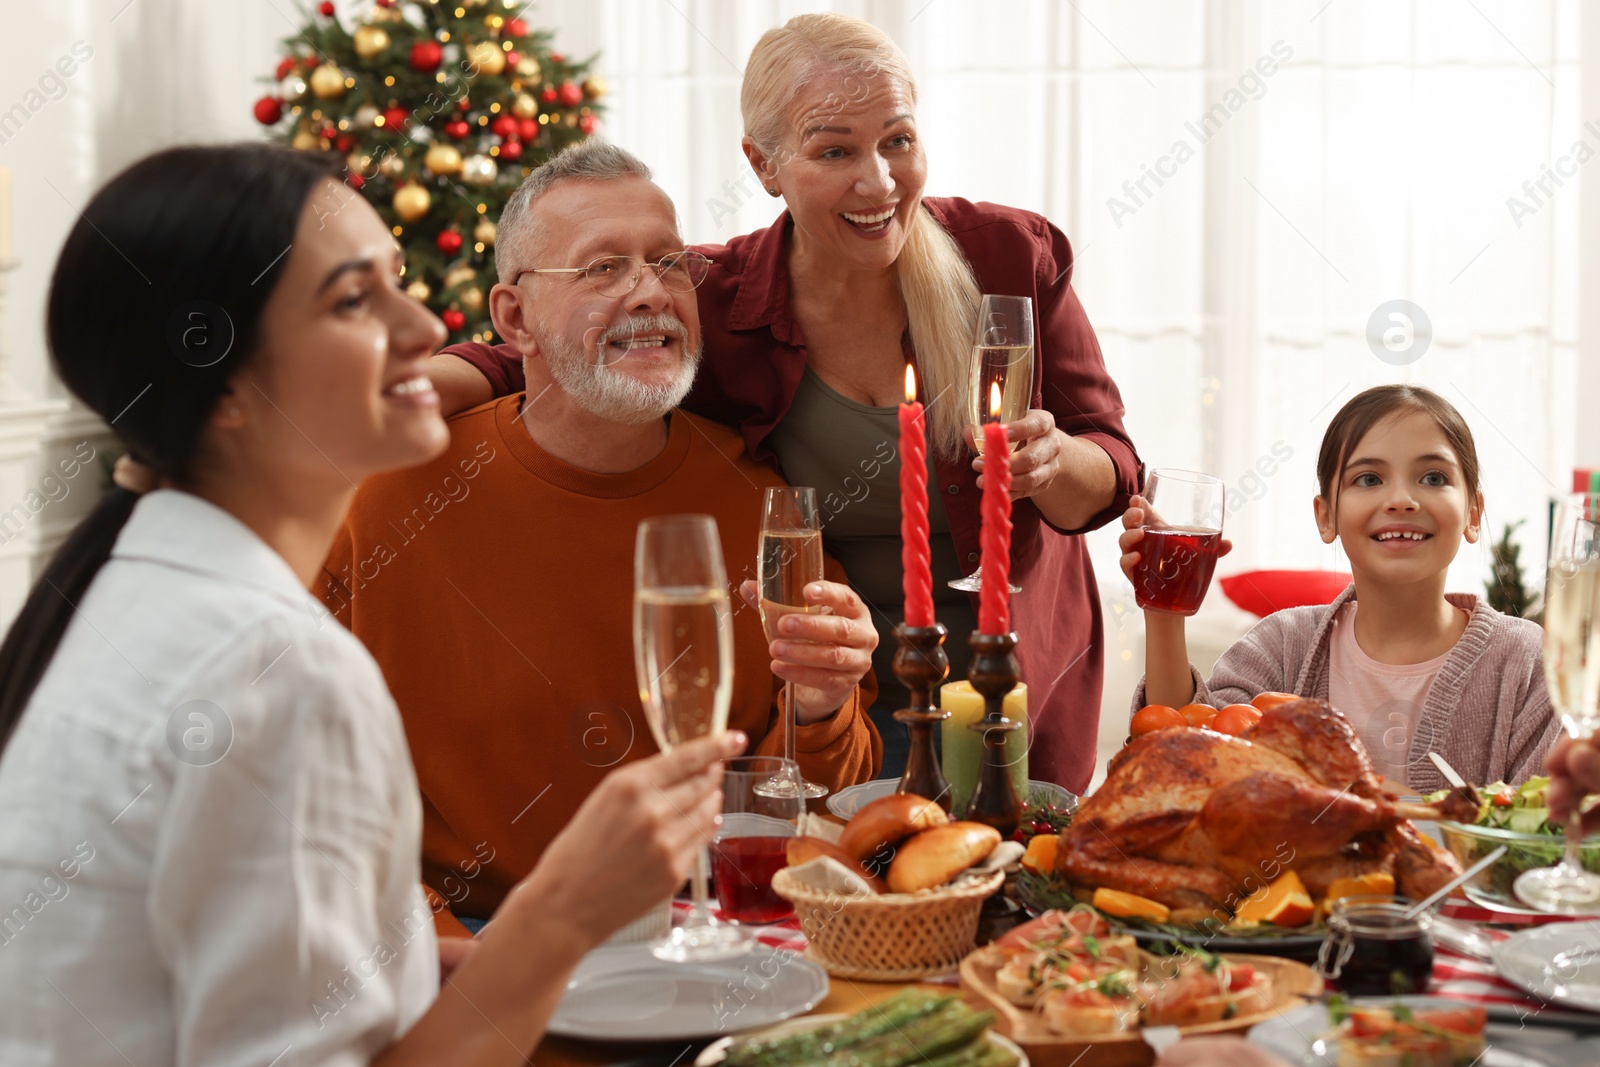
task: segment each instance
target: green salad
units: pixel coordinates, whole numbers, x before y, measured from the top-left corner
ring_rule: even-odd
[[[1441,821],[1440,826],[1446,846],[1466,868],[1503,842],[1509,846],[1506,854],[1474,879],[1470,888],[1495,903],[1520,906],[1513,889],[1516,878],[1526,870],[1552,866],[1562,857],[1564,826],[1550,820],[1546,795],[1549,777],[1537,776],[1517,787],[1499,781],[1480,790],[1483,801],[1477,819],[1469,826]],[[1580,852],[1583,867],[1600,873],[1600,837],[1586,840]],[[1541,840],[1507,841],[1473,833],[1472,827],[1524,835]],[[1441,800],[1449,790],[1441,790],[1428,796],[1429,801]]]
[[[1550,779],[1546,776],[1534,776],[1518,787],[1498,781],[1481,789],[1482,803],[1475,825],[1510,831],[1516,833],[1561,836],[1563,827],[1549,823],[1546,794]],[[1429,802],[1440,802],[1450,793],[1451,789],[1441,789],[1425,798]]]

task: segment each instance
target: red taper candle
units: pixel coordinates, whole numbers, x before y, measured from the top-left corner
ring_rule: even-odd
[[[906,403],[897,410],[900,439],[900,486],[904,616],[905,625],[911,627],[930,627],[935,623],[932,588],[927,462],[924,408],[916,399],[917,388],[913,364],[908,364],[906,370]]]
[[[981,426],[984,436],[984,482],[981,511],[981,586],[979,612],[979,630],[985,634],[1002,635],[1010,632],[1009,598],[1010,592],[1010,548],[1012,527],[1010,490],[1012,479],[1009,462],[1011,452],[1005,425],[997,420]],[[991,412],[997,416],[1000,408],[999,386],[991,384]]]

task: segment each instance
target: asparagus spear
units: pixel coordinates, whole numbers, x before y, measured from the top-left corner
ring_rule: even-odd
[[[954,995],[940,995],[909,988],[878,1004],[828,1026],[767,1041],[744,1041],[731,1047],[724,1062],[729,1067],[774,1067],[820,1060],[836,1050],[893,1032],[937,1011],[956,1000]]]
[[[995,1020],[992,1012],[975,1012],[957,1002],[941,1010],[894,1031],[861,1044],[849,1046],[822,1061],[828,1067],[907,1067],[962,1048],[975,1040]]]

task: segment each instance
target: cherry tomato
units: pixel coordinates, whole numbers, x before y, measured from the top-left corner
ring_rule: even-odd
[[[1231,704],[1217,712],[1211,727],[1215,731],[1237,737],[1262,718],[1262,712],[1250,704]]]
[[[1210,726],[1218,713],[1214,707],[1197,703],[1191,703],[1178,710],[1184,717],[1188,725],[1192,727],[1203,727]]]
[[[1136,737],[1162,729],[1188,725],[1187,721],[1183,715],[1175,709],[1164,705],[1147,705],[1139,710],[1132,718],[1130,726],[1131,735]]]

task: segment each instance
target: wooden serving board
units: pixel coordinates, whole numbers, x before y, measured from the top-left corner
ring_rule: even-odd
[[[1040,1014],[1013,1004],[997,991],[995,976],[1002,960],[983,949],[966,956],[960,967],[961,989],[968,1000],[996,1013],[994,1028],[1024,1048],[1033,1067],[1146,1067],[1154,1062],[1155,1052],[1137,1029],[1085,1039],[1062,1035],[1050,1029]],[[1184,1036],[1241,1032],[1303,1002],[1302,994],[1315,995],[1322,990],[1321,978],[1306,964],[1277,957],[1225,953],[1225,960],[1248,965],[1272,978],[1275,1001],[1271,1009],[1218,1022],[1178,1028]]]

